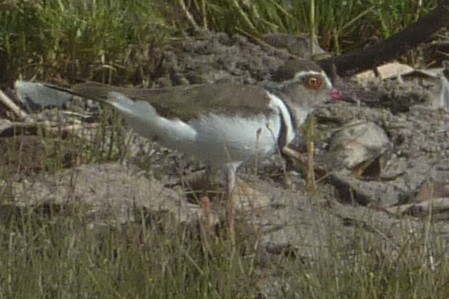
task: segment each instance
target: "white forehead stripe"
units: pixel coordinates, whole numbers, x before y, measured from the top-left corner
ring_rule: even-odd
[[[329,88],[332,88],[333,86],[330,80],[327,75],[324,71],[321,71],[321,73],[324,78],[326,83]]]

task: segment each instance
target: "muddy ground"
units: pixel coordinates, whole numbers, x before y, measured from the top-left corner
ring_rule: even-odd
[[[261,256],[277,255],[287,250],[306,260],[316,258],[317,249],[326,251],[330,232],[350,248],[355,234],[362,232],[368,237],[375,239],[394,255],[398,253],[405,238],[420,238],[429,219],[436,224],[431,236],[448,241],[449,226],[446,222],[449,196],[449,113],[444,108],[433,105],[435,92],[420,79],[403,82],[393,81],[362,84],[349,92],[359,103],[342,103],[325,106],[316,112],[318,153],[317,162],[327,170],[318,183],[316,192],[312,195],[306,194],[303,168],[294,166],[283,172],[281,162],[276,158],[262,164],[256,176],[251,168],[241,170],[239,176],[253,188],[250,195],[242,196],[239,205],[239,217],[253,224],[261,234],[263,245]],[[177,167],[184,159],[157,148],[165,155],[171,155],[168,164],[155,165],[149,174],[139,168],[139,159],[131,158],[122,163],[94,164],[70,167],[56,174],[39,173],[28,176],[26,180],[10,177],[7,191],[3,191],[3,215],[13,206],[27,206],[41,204],[67,205],[72,202],[86,204],[94,225],[101,226],[119,222],[123,224],[134,221],[135,207],[143,207],[153,215],[172,215],[171,219],[179,223],[189,223],[202,216],[199,206],[182,192],[177,174],[183,170]],[[274,70],[290,57],[287,53],[269,46],[252,43],[242,36],[229,37],[225,34],[202,33],[156,50],[150,59],[144,49],[133,49],[131,56],[139,62],[135,68],[157,86],[165,86],[229,81],[253,84],[269,79]],[[361,137],[334,141],[335,131],[349,124],[356,125],[356,135]],[[134,155],[142,148],[156,150],[149,142],[135,136]],[[159,61],[156,68],[146,69],[144,65],[151,60],[154,66],[154,56]],[[217,217],[223,216],[219,200],[214,200]],[[362,156],[361,160],[350,165],[352,155]],[[356,144],[354,152],[344,147],[347,143]],[[336,85],[345,92],[345,83]],[[375,131],[367,130],[366,124]]]

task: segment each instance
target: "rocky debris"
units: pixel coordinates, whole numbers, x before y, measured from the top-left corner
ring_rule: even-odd
[[[366,206],[375,206],[380,207],[385,206],[387,207],[397,205],[404,197],[408,195],[407,192],[413,192],[414,191],[401,189],[393,184],[379,181],[366,181],[358,179],[348,175],[336,172],[330,174],[330,183],[335,186],[339,198],[341,202],[349,204],[360,204]]]
[[[363,96],[358,98],[363,102],[372,107],[382,107],[387,108],[393,113],[408,112],[410,108],[416,105],[422,105],[436,109],[441,108],[449,110],[449,82],[446,76],[449,67],[446,62],[443,67],[428,69],[414,69],[410,67],[403,66],[399,67],[392,67],[388,64],[382,67],[387,69],[377,77],[369,78],[363,77],[358,79],[359,86],[362,86],[366,93],[377,95],[373,98],[364,99]],[[363,91],[359,94],[363,95]]]
[[[406,75],[414,72],[415,70],[414,68],[408,65],[395,62],[390,62],[375,68],[375,71],[371,70],[362,72],[355,75],[355,78],[359,81],[367,81],[372,80],[377,78],[382,80],[389,79],[394,79],[398,77]]]
[[[317,120],[322,122],[321,129],[325,131],[331,131],[335,128],[354,121],[363,122],[372,122],[384,130],[392,147],[388,150],[389,158],[385,160],[385,164],[379,177],[363,178],[356,178],[349,176],[347,172],[332,172],[330,180],[339,192],[340,198],[343,202],[354,202],[365,205],[373,204],[384,207],[408,203],[425,180],[445,180],[449,179],[448,165],[449,161],[448,150],[448,138],[449,114],[444,110],[439,109],[435,110],[424,106],[413,106],[408,113],[392,114],[389,110],[380,108],[371,108],[363,106],[333,105],[317,111]],[[382,143],[382,139],[386,141],[385,136],[372,141]]]
[[[327,153],[328,168],[333,171],[340,170],[349,172],[349,174],[355,177],[379,177],[383,169],[392,145],[383,129],[372,122],[352,122],[339,129],[334,133],[329,141],[328,154]]]
[[[169,43],[159,48],[152,49],[135,47],[129,49],[131,63],[135,63],[136,76],[139,82],[148,82],[148,85],[162,87],[178,85],[220,82],[229,82],[253,84],[269,79],[272,73],[291,58],[293,53],[296,57],[311,57],[310,38],[275,34],[267,35],[263,41],[252,40],[246,37],[237,34],[231,36],[225,33],[215,33],[207,31],[198,31],[192,36],[188,36],[184,39]],[[316,44],[313,49],[319,54],[324,51]],[[272,47],[278,45],[282,46],[280,48]]]

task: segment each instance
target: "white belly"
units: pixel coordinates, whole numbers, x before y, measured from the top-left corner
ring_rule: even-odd
[[[273,115],[269,118],[262,115],[256,118],[250,119],[238,117],[230,118],[212,114],[187,123],[197,132],[195,142],[182,145],[178,145],[180,150],[197,157],[211,162],[220,165],[224,163],[240,161],[247,161],[257,158],[264,158],[274,153],[277,148],[277,140],[280,130],[280,122],[279,115]]]
[[[145,137],[150,138],[156,137],[161,144],[166,147],[176,149],[186,154],[211,163],[216,166],[220,166],[225,163],[247,161],[257,158],[263,158],[277,152],[277,142],[281,129],[281,114],[274,112],[268,115],[259,114],[251,118],[235,117],[227,117],[223,115],[211,114],[186,122],[176,119],[168,119],[159,115],[153,107],[145,102],[133,102],[119,93],[111,93],[109,98],[111,102],[122,114],[129,125],[138,133]],[[287,139],[293,139],[290,135]]]

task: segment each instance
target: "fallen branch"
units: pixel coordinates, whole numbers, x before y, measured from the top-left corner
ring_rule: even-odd
[[[390,38],[376,43],[364,49],[353,52],[342,56],[325,59],[318,61],[321,66],[327,73],[332,75],[333,67],[339,76],[345,77],[350,76],[356,73],[371,69],[386,62],[390,61],[404,54],[409,50],[416,47],[420,44],[427,41],[431,36],[442,28],[449,27],[449,0],[445,0],[427,15],[422,17],[415,23],[411,26],[396,34]]]
[[[409,215],[422,218],[423,217],[429,216],[437,214],[448,213],[449,211],[449,198],[445,197],[441,197],[428,200],[424,202],[417,203],[405,204],[398,206],[384,208],[383,210],[388,213],[397,216]],[[449,218],[449,213],[444,217],[437,217],[445,219]]]
[[[20,120],[28,120],[30,119],[28,114],[24,111],[17,105],[1,90],[0,91],[0,103],[4,104],[7,108],[11,110]]]

